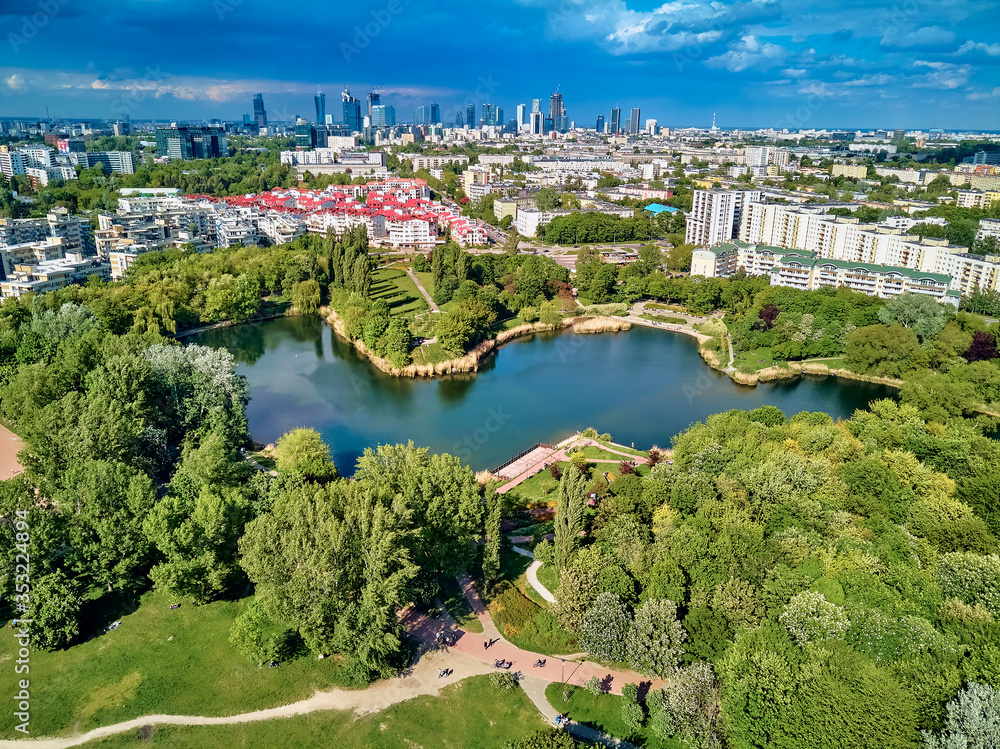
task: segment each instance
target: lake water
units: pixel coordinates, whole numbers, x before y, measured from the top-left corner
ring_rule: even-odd
[[[187,341],[231,350],[250,384],[249,423],[251,435],[262,443],[274,442],[293,427],[315,427],[330,445],[338,468],[348,475],[364,447],[412,440],[419,446],[457,455],[476,470],[495,466],[537,442],[556,442],[589,426],[611,434],[617,442],[646,449],[655,444],[668,448],[672,436],[714,413],[773,404],[790,416],[802,411],[822,411],[844,419],[874,399],[893,396],[893,388],[832,377],[810,377],[746,387],[709,368],[698,355],[696,340],[682,334],[636,326],[628,332],[581,335],[566,333],[535,335],[508,343],[481,365],[480,372],[431,380],[389,377],[373,367],[317,317],[292,317],[206,332]]]

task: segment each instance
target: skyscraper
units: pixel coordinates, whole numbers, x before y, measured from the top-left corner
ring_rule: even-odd
[[[350,90],[345,88],[342,94],[344,123],[348,128],[350,132],[360,132],[362,128],[362,119],[360,102],[350,94]]]
[[[482,118],[486,126],[494,125],[496,121],[495,108],[494,106],[488,102],[482,105]]]
[[[393,106],[374,104],[372,107],[371,121],[372,127],[393,127],[396,123],[396,113]]]
[[[518,104],[516,108],[516,119],[518,126],[522,125],[527,124],[526,115],[526,110],[527,108],[525,104]]]
[[[463,115],[462,111],[460,109],[456,114],[455,124],[456,128],[461,128],[464,126]]]
[[[504,123],[504,113],[502,108],[495,107],[494,118],[494,125],[498,126],[502,126]]]
[[[640,130],[640,108],[632,108],[630,116],[630,124],[629,135],[638,135]]]
[[[599,115],[597,119],[596,126],[596,132],[599,134],[603,133],[604,130],[605,120],[603,115]]]
[[[617,135],[621,127],[621,108],[613,108],[611,111],[610,126],[608,132],[611,135]]]
[[[532,111],[529,116],[530,120],[530,134],[535,135],[543,135],[543,116],[541,112],[537,111]]]
[[[537,112],[541,112],[540,107],[541,99],[532,99],[532,113]]]
[[[561,94],[558,90],[550,96],[550,111],[549,115],[552,121],[554,130],[558,132],[563,130],[562,116],[563,110],[563,98]]]
[[[370,91],[367,95],[367,100],[368,116],[372,118],[373,112],[373,107],[380,105],[380,92],[376,91]]]
[[[418,126],[423,125],[430,124],[429,119],[429,107],[425,106],[419,106],[414,112],[413,123]]]
[[[432,103],[429,108],[429,122],[426,124],[436,124],[442,122],[440,112],[440,108],[438,104]]]
[[[254,120],[257,126],[261,128],[267,128],[267,117],[262,95],[263,94],[259,93],[254,96],[253,103]]]
[[[468,104],[466,110],[466,123],[470,129],[476,128],[475,109],[475,104]]]
[[[326,121],[326,100],[325,93],[320,90],[318,90],[314,98],[316,113],[316,124],[320,125],[324,125]]]

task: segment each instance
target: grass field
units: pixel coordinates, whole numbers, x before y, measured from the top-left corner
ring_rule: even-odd
[[[99,635],[63,651],[32,650],[30,663],[32,688],[31,735],[53,735],[86,730],[135,718],[141,715],[163,713],[202,715],[227,715],[289,703],[312,695],[316,690],[345,685],[338,677],[337,659],[298,658],[276,669],[260,668],[242,658],[228,641],[230,626],[243,607],[244,602],[220,602],[199,607],[185,603],[179,610],[169,610],[171,599],[153,592],[145,594],[133,614],[103,598],[89,604],[84,613],[95,630],[117,619],[122,623],[115,631]],[[12,629],[0,629],[0,662],[9,666],[17,648]],[[4,711],[0,718],[0,738],[15,738],[11,711]],[[86,611],[112,611],[98,621]]]
[[[629,459],[622,455],[592,446],[583,447],[583,452],[586,458],[590,460],[610,460],[621,461]],[[615,447],[614,449],[629,453],[637,457],[647,457],[647,453],[637,450]]]
[[[541,565],[537,573],[538,580],[550,593],[555,594],[559,586],[558,571],[556,566],[551,564]]]
[[[621,696],[607,694],[595,695],[584,689],[555,682],[548,686],[545,693],[548,701],[554,708],[562,713],[568,713],[570,720],[587,725],[617,738],[627,740],[637,746],[664,749],[681,749],[684,745],[677,741],[659,739],[648,727],[644,727],[640,735],[633,735],[621,719]],[[563,701],[563,690],[568,693],[568,702]]]
[[[415,364],[435,364],[456,358],[444,349],[439,343],[435,342],[418,347],[412,351],[412,359]]]
[[[639,315],[640,318],[669,325],[683,325],[687,324],[687,320],[680,318],[666,316],[655,314],[644,313]]]
[[[479,676],[445,688],[440,696],[420,696],[373,714],[357,717],[352,712],[324,711],[288,718],[255,723],[220,726],[157,726],[82,745],[87,749],[124,749],[128,747],[168,747],[172,749],[272,749],[276,747],[294,747],[298,749],[326,749],[330,747],[369,749],[400,749],[460,747],[471,749],[499,749],[508,741],[518,739],[544,727],[544,720],[521,689],[497,693],[486,676]]]
[[[553,478],[548,469],[546,469],[529,478],[509,491],[508,494],[516,498],[516,506],[525,507],[532,503],[542,503],[556,500],[558,493],[558,481]],[[560,462],[559,466],[564,472],[570,463]]]
[[[644,306],[649,309],[666,310],[680,312],[684,312],[684,308],[677,305],[669,305],[653,302],[647,302]]]
[[[416,276],[426,291],[433,297],[435,287],[433,281],[433,274],[430,272],[424,272],[414,271]]]
[[[468,631],[479,634],[484,631],[482,624],[474,613],[457,582],[454,578],[446,578],[441,580],[441,588],[440,599],[459,626]]]
[[[371,296],[372,300],[381,299],[389,304],[391,315],[412,318],[416,313],[427,311],[429,307],[413,281],[404,270],[390,267],[377,270],[373,273]]]

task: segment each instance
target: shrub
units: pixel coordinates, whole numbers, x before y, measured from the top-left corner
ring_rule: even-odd
[[[507,671],[495,671],[490,674],[490,680],[493,687],[500,692],[506,692],[518,687],[518,681],[514,674]]]
[[[630,622],[630,616],[621,598],[613,593],[600,593],[586,611],[580,631],[580,644],[593,658],[620,662],[626,658],[625,641]]]
[[[787,605],[779,619],[797,644],[801,645],[811,642],[838,639],[843,639],[850,625],[850,620],[842,608],[829,602],[822,594],[814,591],[805,591],[793,597]]]
[[[596,676],[592,676],[583,685],[586,690],[595,695],[601,695],[603,692],[601,681]]]
[[[534,547],[534,551],[535,559],[545,565],[550,565],[555,563],[555,549],[553,543],[547,540],[543,540]]]

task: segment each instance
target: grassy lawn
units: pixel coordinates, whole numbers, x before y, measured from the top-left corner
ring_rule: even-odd
[[[470,632],[479,634],[484,631],[482,624],[472,610],[460,587],[454,578],[447,578],[440,581],[441,587],[440,599],[459,626]]]
[[[735,352],[735,359],[734,364],[739,371],[750,372],[756,372],[772,366],[781,366],[787,363],[781,360],[775,360],[773,356],[770,348],[762,348],[746,352]]]
[[[658,322],[665,324],[675,325],[683,325],[687,324],[687,321],[681,318],[672,317],[655,314],[644,313],[639,315],[640,318],[651,321]]]
[[[553,478],[548,469],[536,474],[515,487],[508,492],[511,497],[516,499],[516,506],[526,507],[531,503],[546,503],[557,499],[559,482]],[[569,463],[559,463],[560,468],[565,471]]]
[[[584,689],[555,682],[548,685],[545,693],[550,705],[562,713],[568,713],[570,720],[587,725],[617,738],[627,740],[637,746],[670,749],[680,749],[685,745],[673,740],[662,741],[646,726],[639,735],[632,735],[621,719],[621,696],[607,694],[595,695]],[[563,690],[568,693],[568,702],[563,701]]]
[[[169,747],[173,749],[272,749],[276,747],[295,747],[299,749],[317,749],[331,747],[363,747],[367,749],[400,749],[460,747],[475,749],[499,749],[509,740],[516,740],[544,727],[543,719],[521,689],[497,693],[486,676],[478,676],[445,688],[439,697],[421,696],[392,706],[382,711],[359,717],[343,711],[322,711],[294,717],[254,723],[223,726],[154,726],[143,737],[136,731],[82,745],[88,749],[122,749],[126,747]]]
[[[831,369],[849,369],[845,363],[843,357],[837,357],[833,358],[826,358],[805,360],[804,363],[815,362],[825,364]]]
[[[433,274],[430,272],[424,272],[414,271],[416,276],[426,291],[433,297],[435,289],[433,281]]]
[[[338,659],[298,658],[275,669],[263,668],[242,658],[228,641],[230,627],[246,602],[220,602],[198,607],[185,603],[177,610],[168,610],[172,599],[152,591],[142,596],[138,609],[132,614],[104,598],[84,606],[85,631],[102,631],[113,619],[122,621],[119,628],[58,652],[32,650],[31,660],[32,706],[31,735],[53,735],[86,730],[151,714],[227,715],[280,705],[308,697],[318,690],[344,685],[338,678]],[[4,629],[0,635],[0,663],[10,661],[18,649],[13,630]],[[6,710],[0,718],[0,738],[14,738],[12,713]]]
[[[390,315],[410,318],[417,313],[425,311],[430,308],[412,280],[404,270],[389,267],[376,270],[373,274],[371,296],[372,300],[379,299],[386,301],[390,308]]]
[[[644,306],[650,309],[666,310],[680,312],[684,312],[684,308],[680,306],[676,305],[668,305],[660,303],[652,302],[647,302]]]
[[[555,594],[557,591],[559,583],[557,567],[551,564],[541,565],[537,573],[538,580],[549,592]]]
[[[437,342],[425,345],[413,350],[412,355],[413,362],[416,364],[434,364],[456,358],[445,349]]]
[[[268,470],[276,470],[276,462],[273,456],[270,452],[254,452],[249,454],[256,462]]]
[[[625,456],[596,447],[592,446],[583,447],[583,452],[586,458],[590,460],[610,460],[621,461],[629,459]],[[647,457],[647,453],[629,448],[622,448],[616,447],[613,449],[623,452],[629,453],[638,457]]]

